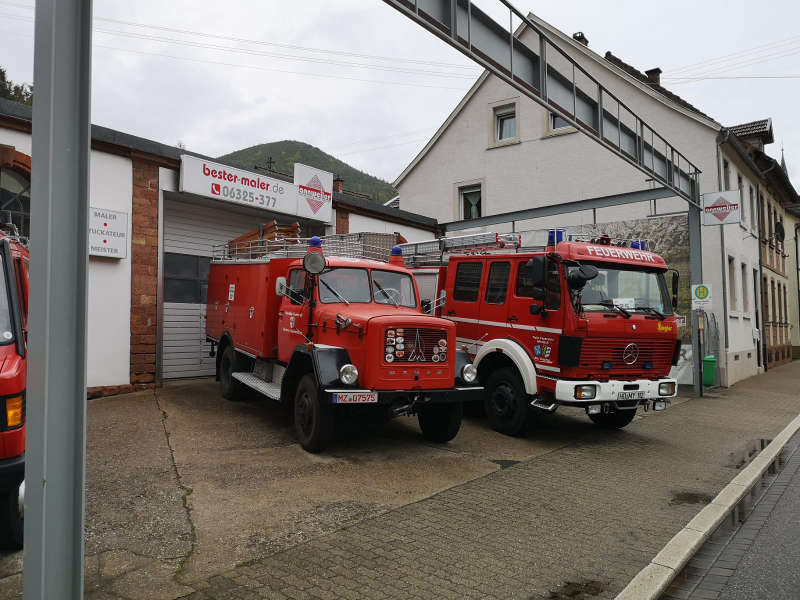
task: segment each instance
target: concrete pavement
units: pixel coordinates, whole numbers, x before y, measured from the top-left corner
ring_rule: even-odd
[[[313,456],[299,450],[280,407],[264,402],[229,403],[220,399],[214,382],[189,382],[157,391],[90,401],[87,507],[87,598],[97,598],[384,598],[610,598],[735,475],[754,443],[781,430],[800,410],[795,382],[800,378],[800,362],[699,399],[684,399],[662,414],[649,413],[618,433],[599,430],[580,412],[565,411],[543,420],[539,428],[518,439],[490,432],[483,419],[469,419],[454,442],[443,447],[423,443],[415,420],[397,420],[382,431],[338,440],[328,453]],[[14,598],[20,588],[20,555],[0,555],[0,598]]]

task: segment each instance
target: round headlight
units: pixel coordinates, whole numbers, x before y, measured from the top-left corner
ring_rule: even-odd
[[[477,378],[477,368],[472,364],[470,363],[465,365],[462,369],[462,377],[465,382],[470,383],[474,382]]]
[[[308,252],[303,259],[303,267],[308,273],[315,274],[319,274],[325,269],[326,263],[324,255],[317,252]]]
[[[347,385],[351,385],[357,382],[358,378],[358,370],[355,365],[349,364],[345,364],[340,368],[339,373],[339,377],[341,382]]]

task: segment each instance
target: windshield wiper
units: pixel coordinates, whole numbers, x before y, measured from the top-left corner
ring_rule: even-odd
[[[323,285],[339,299],[349,305],[351,303],[324,280],[321,278],[319,278],[319,282]]]
[[[373,278],[373,282],[374,284],[378,289],[394,306],[398,307],[399,305],[396,301],[392,299],[383,287]]]
[[[656,309],[652,307],[648,306],[635,306],[635,310],[647,311],[659,317],[660,321],[665,319],[665,315]]]
[[[607,307],[616,309],[627,318],[631,318],[631,313],[627,310],[616,304],[614,304],[612,300],[603,300],[595,303],[595,304]]]

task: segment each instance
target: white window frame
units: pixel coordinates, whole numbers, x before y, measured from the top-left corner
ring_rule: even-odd
[[[489,104],[490,112],[490,123],[488,145],[487,149],[502,147],[520,143],[520,115],[518,97],[493,102]],[[514,136],[500,140],[499,138],[500,130],[499,126],[501,117],[506,117],[513,114],[515,121],[515,129]]]
[[[739,318],[737,291],[737,262],[734,256],[728,255],[727,260],[728,292],[729,315],[732,317]]]
[[[459,216],[459,220],[473,220],[471,219],[466,219],[464,212],[464,194],[476,191],[480,192],[480,197],[478,206],[479,208],[479,214],[477,218],[483,217],[485,213],[484,200],[484,186],[479,182],[477,183],[471,183],[457,187],[457,192]]]
[[[544,137],[551,137],[563,135],[577,132],[577,129],[571,125],[567,125],[563,127],[555,128],[553,124],[554,120],[558,115],[549,111],[544,111],[545,118],[544,129],[545,132]]]

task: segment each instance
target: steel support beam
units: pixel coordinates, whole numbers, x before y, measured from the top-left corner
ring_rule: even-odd
[[[78,600],[83,598],[85,444],[86,434],[86,375],[90,117],[91,37],[92,0],[36,0],[34,72],[36,96],[33,111],[31,233],[31,283],[27,416],[25,543],[24,554],[24,599],[49,599]]]
[[[702,246],[702,216],[701,211],[697,206],[689,205],[688,218],[689,246],[689,265],[690,285],[695,285],[703,283]],[[692,343],[694,359],[694,383],[695,391],[698,395],[702,394],[702,380],[700,374],[700,367],[702,358],[699,354],[699,334],[696,326],[692,326]],[[689,323],[695,323],[693,316],[689,319]],[[691,310],[691,316],[696,311]]]
[[[563,203],[486,216],[476,219],[458,221],[441,224],[446,231],[455,231],[495,225],[557,215],[647,201],[676,196],[673,190],[664,187],[649,189]]]

